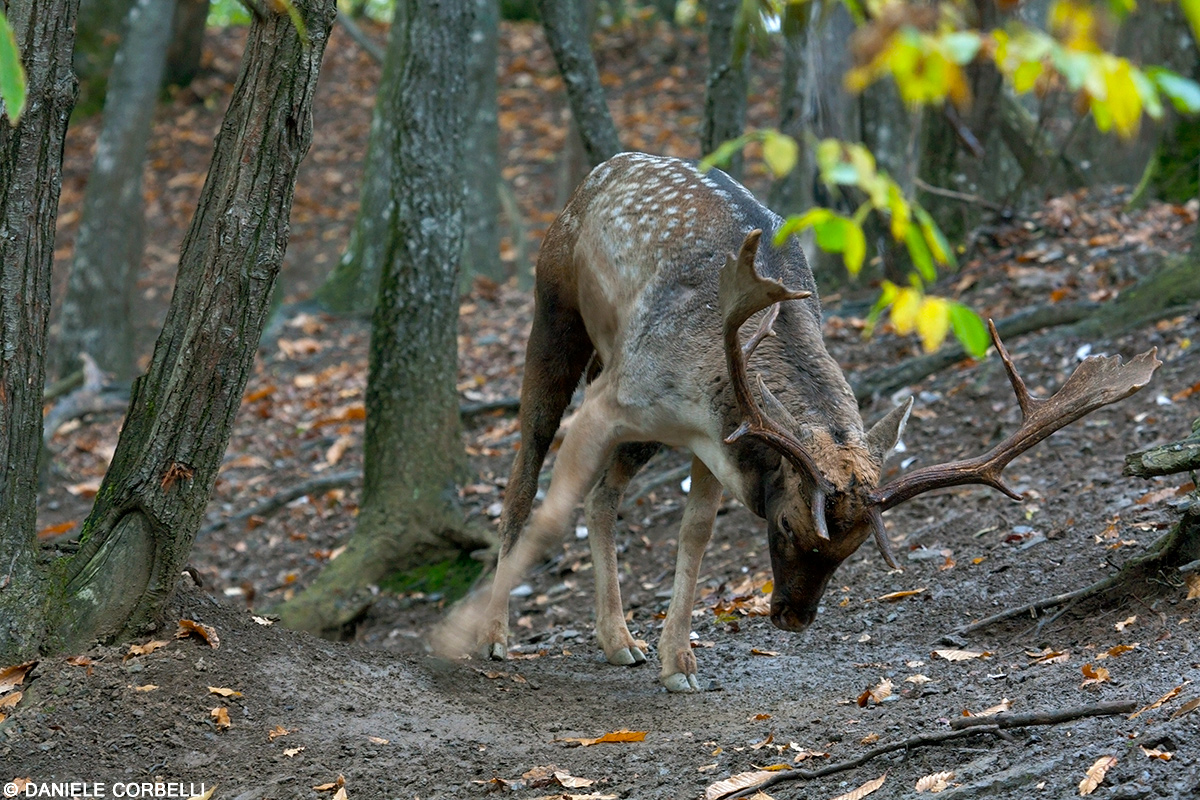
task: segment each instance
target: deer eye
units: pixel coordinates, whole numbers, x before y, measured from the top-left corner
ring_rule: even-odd
[[[794,532],[786,516],[781,519],[781,526],[788,536],[792,538],[796,538]]]

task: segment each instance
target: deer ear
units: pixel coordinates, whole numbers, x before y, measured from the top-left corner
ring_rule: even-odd
[[[881,465],[899,441],[910,415],[914,400],[910,396],[906,402],[896,407],[871,428],[867,435],[868,451]]]

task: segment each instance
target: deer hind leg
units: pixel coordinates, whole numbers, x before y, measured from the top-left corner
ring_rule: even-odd
[[[722,486],[699,458],[693,458],[691,472],[691,486],[682,518],[672,596],[659,645],[659,655],[661,664],[660,681],[670,692],[692,692],[700,689],[695,656],[690,645],[691,615],[695,600],[695,589],[704,552],[711,537],[713,526],[722,495]]]
[[[596,632],[598,641],[609,663],[616,665],[631,666],[647,661],[643,650],[630,634],[624,618],[618,575],[617,555],[614,531],[618,509],[626,487],[631,479],[660,448],[658,443],[626,443],[617,446],[602,476],[588,495],[584,505],[596,583]]]

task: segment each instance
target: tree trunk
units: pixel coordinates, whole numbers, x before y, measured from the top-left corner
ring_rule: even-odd
[[[583,13],[584,0],[539,0],[538,5],[546,35],[565,85],[569,104],[583,142],[588,160],[594,167],[622,150],[617,131],[606,102],[598,71],[588,38],[589,24]]]
[[[179,0],[176,6],[172,26],[172,37],[167,52],[164,84],[168,86],[179,87],[187,87],[199,72],[201,63],[210,0]]]
[[[747,95],[747,58],[746,47],[735,45],[734,26],[741,0],[708,0],[708,32],[709,71],[706,82],[705,112],[701,136],[701,149],[706,154],[711,153],[722,143],[740,136],[745,126]],[[736,178],[741,176],[743,158],[739,152],[731,160],[728,171]]]
[[[279,609],[285,625],[326,634],[336,633],[365,609],[372,597],[370,586],[395,571],[457,554],[462,548],[463,518],[455,485],[465,468],[457,398],[457,278],[463,238],[463,202],[466,166],[462,149],[470,115],[462,99],[475,0],[399,0],[389,39],[390,81],[380,88],[375,127],[394,155],[382,244],[386,257],[373,319],[364,450],[364,489],[357,527],[344,552],[328,565],[309,588]]]
[[[36,530],[38,450],[41,444],[45,346],[50,302],[50,278],[66,128],[75,96],[72,51],[78,0],[9,0],[5,10],[27,73],[27,102],[19,124],[12,126],[7,114],[0,116],[0,262],[0,663],[13,663],[37,648],[48,612],[46,578],[38,572]]]
[[[192,545],[217,476],[269,308],[269,299],[285,250],[297,168],[312,139],[312,99],[321,59],[335,13],[335,0],[291,0],[306,23],[308,42],[302,42],[287,13],[271,13],[253,20],[239,74],[195,215],[183,243],[175,292],[148,371],[134,382],[130,408],[113,459],[82,532],[80,550],[66,569],[66,592],[71,608],[63,645],[72,646],[155,629]]]
[[[462,264],[463,284],[469,283],[472,276],[481,275],[501,283],[506,277],[504,265],[500,258],[500,205],[499,188],[501,180],[498,127],[497,67],[498,57],[499,6],[497,0],[474,0],[476,16],[470,35],[470,49],[468,55],[468,92],[467,109],[471,111],[465,148],[471,155],[472,166],[467,172],[467,191],[465,205],[465,240]]]
[[[800,144],[798,160],[792,171],[773,182],[769,195],[769,205],[776,212],[786,216],[801,213],[812,206],[813,165],[810,156],[810,149],[805,142],[805,135],[812,130],[812,115],[809,110],[814,102],[810,92],[812,83],[807,64],[809,57],[809,25],[818,23],[811,20],[811,10],[806,4],[801,11],[790,6],[785,7],[783,26],[783,69],[780,108],[780,130],[797,140]]]
[[[102,369],[125,379],[135,374],[134,331],[130,302],[143,252],[144,236],[143,168],[175,10],[175,0],[138,0],[131,10],[125,39],[114,61],[94,165],[88,181],[71,272],[63,304],[55,370],[61,376],[77,370],[79,354],[88,352]]]
[[[89,114],[98,112],[102,109],[110,71],[119,45],[123,38],[125,22],[136,0],[80,0],[74,58],[75,71],[79,79],[79,92],[77,110]]]

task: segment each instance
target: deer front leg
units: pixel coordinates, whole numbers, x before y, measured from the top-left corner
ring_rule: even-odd
[[[596,636],[608,662],[615,665],[632,666],[647,661],[642,648],[632,637],[625,622],[619,583],[616,547],[614,532],[618,509],[626,486],[637,472],[659,449],[658,443],[626,443],[617,447],[609,464],[585,501],[585,511],[595,576]]]
[[[532,565],[543,558],[550,544],[561,539],[585,493],[592,487],[612,452],[617,440],[616,412],[605,391],[585,399],[569,429],[559,452],[546,498],[534,514],[526,532],[502,550],[482,627],[485,656],[501,661],[506,658],[510,592],[522,579]]]
[[[713,526],[722,495],[722,486],[699,458],[693,458],[691,470],[691,485],[681,524],[672,596],[659,645],[659,655],[661,664],[660,681],[670,692],[692,692],[700,689],[695,655],[690,645],[691,615],[695,600],[695,589],[704,552],[711,537]]]

